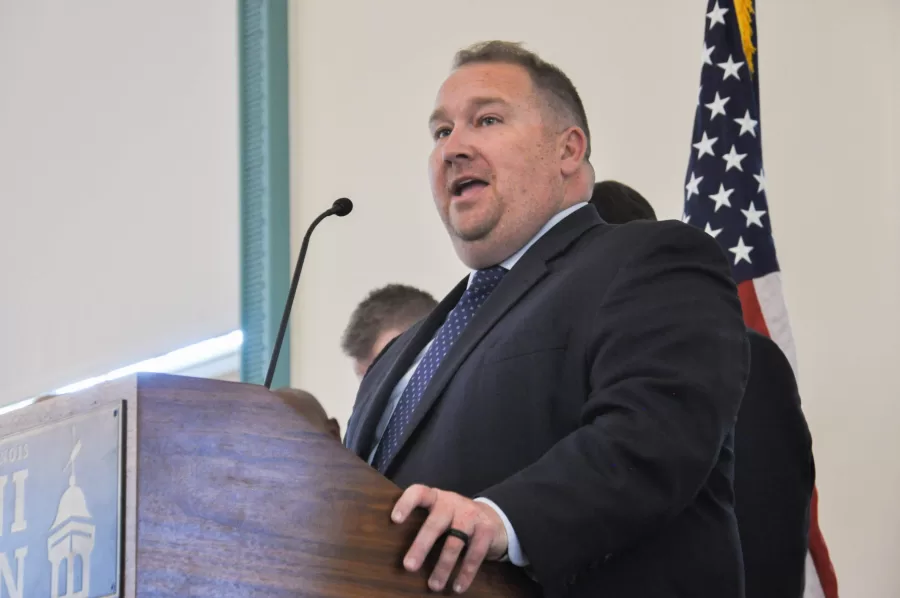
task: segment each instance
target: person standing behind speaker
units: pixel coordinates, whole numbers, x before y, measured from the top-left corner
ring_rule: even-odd
[[[632,188],[618,181],[606,180],[595,184],[590,202],[599,213],[602,219],[609,224],[622,224],[636,220],[658,220],[651,204],[642,195]]]
[[[804,592],[806,559],[808,544],[810,505],[815,479],[811,435],[803,413],[797,383],[788,359],[773,340],[749,329],[751,361],[749,378],[735,426],[735,461],[734,472],[735,506],[743,553],[746,584],[746,598],[801,598]],[[603,181],[595,185],[591,203],[609,224],[622,224],[636,220],[656,220],[656,215],[650,203],[633,188],[615,181]]]
[[[390,284],[373,291],[354,309],[342,337],[341,345],[344,352],[353,360],[354,370],[360,380],[372,362],[393,339],[428,314],[438,303],[426,292],[407,285]],[[341,441],[340,427],[336,419],[329,417],[319,401],[307,391],[290,388],[283,388],[272,391],[293,408],[317,429]]]
[[[373,361],[391,341],[427,315],[437,306],[437,301],[428,293],[412,286],[400,284],[390,284],[372,291],[354,310],[342,337],[342,348],[345,354],[353,360],[353,367],[357,377],[361,380]]]
[[[428,583],[433,591],[465,592],[484,560],[507,560],[529,570],[547,596],[622,598],[646,597],[743,598],[743,571],[732,496],[732,432],[749,366],[748,344],[738,296],[724,251],[707,234],[679,222],[636,222],[617,227],[606,225],[588,204],[593,185],[589,130],[583,105],[570,79],[558,68],[516,44],[496,40],[461,50],[438,93],[428,127],[433,144],[429,167],[434,202],[460,260],[471,270],[428,316],[392,342],[362,380],[344,444],[405,490],[395,505],[391,520],[402,524],[416,507],[430,511],[403,560],[404,568],[417,572],[436,543],[446,537]]]

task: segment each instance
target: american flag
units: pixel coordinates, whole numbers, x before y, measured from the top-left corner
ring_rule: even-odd
[[[796,373],[795,347],[782,290],[781,277],[770,220],[762,155],[755,5],[754,0],[709,0],[706,17],[699,96],[694,125],[691,154],[685,180],[684,221],[705,231],[717,240],[731,260],[733,274],[737,282],[746,324],[775,341],[785,353]],[[817,493],[813,491],[806,573],[805,598],[837,598],[837,583],[826,545],[818,524]]]

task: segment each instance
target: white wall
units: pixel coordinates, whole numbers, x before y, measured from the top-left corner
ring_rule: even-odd
[[[113,0],[0,0],[0,391],[0,404],[11,402],[239,328],[237,20],[236,3],[219,0],[120,2]]]
[[[896,174],[900,159],[900,79],[896,71],[900,56],[895,40],[900,28],[900,5],[893,1],[831,2],[770,2],[760,7],[762,67],[762,122],[772,221],[783,270],[797,345],[803,405],[813,433],[820,497],[820,520],[837,569],[843,597],[900,597],[900,465],[897,458],[900,453],[900,385],[896,373],[900,355],[900,184]]]
[[[449,6],[411,0],[296,0],[291,14],[292,64],[293,237],[296,251],[307,224],[335,198],[347,194],[357,206],[349,218],[325,221],[313,240],[293,321],[292,383],[314,393],[345,423],[357,388],[349,362],[339,354],[339,337],[354,306],[372,288],[393,281],[411,283],[442,297],[463,274],[434,211],[425,174],[430,144],[425,121],[456,49],[488,37],[523,41],[568,72],[582,93],[592,128],[598,177],[622,179],[648,196],[662,217],[679,218],[699,76],[706,1],[568,1],[535,3],[466,0]],[[900,469],[892,463],[900,453],[900,390],[894,370],[900,361],[900,231],[900,188],[894,172],[900,162],[900,92],[897,73],[900,10],[893,0],[759,0],[763,132],[771,214],[796,338],[804,405],[815,439],[822,525],[837,569],[843,596],[900,596]]]

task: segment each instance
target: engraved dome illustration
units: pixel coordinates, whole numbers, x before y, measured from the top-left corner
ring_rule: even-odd
[[[91,517],[83,490],[77,484],[75,468],[75,461],[81,449],[81,441],[77,440],[64,470],[71,468],[68,487],[61,497],[55,521],[51,527],[48,542],[49,559],[52,565],[51,588],[51,598],[88,598],[90,589],[90,563],[95,541],[96,526],[91,523]]]

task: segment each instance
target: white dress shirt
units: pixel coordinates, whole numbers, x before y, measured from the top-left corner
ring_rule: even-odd
[[[420,362],[431,345],[432,340],[421,351],[416,358],[411,367],[395,387],[389,399],[389,403],[376,428],[375,435],[379,442],[397,405],[402,394],[409,382]],[[503,522],[508,538],[508,559],[515,565],[522,567],[526,566],[530,563],[523,553],[516,534],[509,520],[500,508],[487,498],[476,498],[476,502],[483,502],[495,510]],[[581,202],[562,211],[549,220],[538,232],[534,237],[519,250],[500,264],[504,268],[509,271],[533,244],[563,219],[577,210],[587,205],[587,202]],[[372,464],[378,441],[369,456],[369,463]],[[471,285],[474,272],[469,275],[469,284]]]

